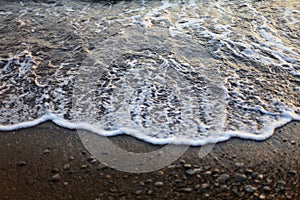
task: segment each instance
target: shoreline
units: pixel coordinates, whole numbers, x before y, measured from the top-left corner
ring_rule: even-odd
[[[298,199],[300,195],[300,122],[292,122],[280,128],[276,129],[274,135],[263,141],[254,141],[235,138],[216,144],[208,155],[201,158],[198,155],[202,147],[191,147],[175,162],[159,170],[141,174],[123,172],[108,167],[95,160],[84,147],[76,130],[71,130],[59,127],[51,122],[45,122],[34,127],[6,132],[0,132],[0,156],[1,160],[0,169],[1,187],[0,196],[5,199],[140,199],[220,199]],[[133,152],[150,152],[161,148],[161,145],[152,145],[129,136],[112,136],[109,140],[121,148]],[[175,149],[179,150],[183,145],[177,145]]]

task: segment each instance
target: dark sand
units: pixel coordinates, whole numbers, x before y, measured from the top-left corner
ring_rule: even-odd
[[[84,148],[76,131],[60,128],[49,122],[36,127],[10,132],[0,132],[0,199],[101,199],[231,199],[300,199],[300,123],[293,122],[277,130],[275,134],[268,140],[261,142],[233,139],[216,145],[210,153],[202,159],[198,158],[199,147],[191,147],[181,158],[171,165],[155,172],[140,174],[122,172],[106,167],[93,159],[89,159],[90,155]],[[127,136],[118,136],[110,139],[116,144],[123,148],[137,152],[150,151],[161,147],[148,144]]]

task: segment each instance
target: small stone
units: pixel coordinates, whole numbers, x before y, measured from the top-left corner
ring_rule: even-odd
[[[80,168],[82,169],[86,169],[88,166],[85,164],[83,164],[83,166],[82,164]]]
[[[53,173],[58,173],[59,171],[59,169],[58,168],[54,168],[50,171]]]
[[[298,173],[297,172],[296,170],[289,170],[288,173],[289,175],[294,176]]]
[[[201,170],[199,169],[190,169],[186,171],[186,174],[191,175],[197,174],[200,173]]]
[[[210,171],[205,171],[205,173],[203,174],[207,175],[211,175],[213,173]]]
[[[207,189],[209,186],[209,184],[205,183],[201,185],[201,189]]]
[[[17,166],[22,167],[26,166],[27,164],[25,161],[21,160],[19,162],[18,160]]]
[[[271,190],[272,189],[268,186],[264,186],[263,189],[264,192],[270,192]]]
[[[65,170],[69,170],[70,168],[71,167],[69,163],[65,163],[67,164],[64,164],[63,169]]]
[[[68,186],[69,184],[69,183],[65,181],[66,182],[63,182],[64,187],[65,186]]]
[[[292,140],[291,143],[291,145],[296,145],[296,141],[294,140]]]
[[[199,190],[201,186],[200,184],[197,184],[194,186],[194,190]]]
[[[260,180],[256,179],[254,179],[254,183],[258,183],[257,184],[261,182]]]
[[[244,163],[240,162],[236,162],[235,165],[237,167],[243,167],[244,165]]]
[[[186,162],[186,161],[182,159],[183,160],[178,161],[181,163],[179,164],[185,164]]]
[[[193,169],[190,169],[186,171],[186,174],[190,175],[194,175],[195,173]]]
[[[142,193],[142,190],[138,189],[140,190],[135,190],[137,191],[134,193],[138,195]]]
[[[277,183],[277,187],[284,187],[286,183],[282,180],[279,180]]]
[[[245,191],[249,193],[252,193],[257,190],[257,188],[253,186],[249,185],[246,185],[245,187]]]
[[[162,171],[158,171],[158,175],[162,176],[163,174],[164,176],[164,172]]]
[[[222,191],[225,191],[229,190],[228,186],[226,185],[221,185],[220,188]]]
[[[73,155],[72,157],[71,155],[69,158],[70,161],[73,161],[74,159]]]
[[[152,183],[152,179],[149,179],[145,180],[145,183],[148,184]]]
[[[212,170],[212,173],[215,174],[219,174],[220,172],[220,170],[216,168],[217,169]]]
[[[158,182],[160,181],[154,183],[155,188],[156,187],[158,187],[163,186],[163,182]]]
[[[46,149],[43,151],[43,154],[49,154],[51,151],[52,150]]]
[[[244,171],[246,172],[244,173],[249,175],[253,173],[253,170],[249,169],[247,169]]]
[[[263,179],[264,177],[264,175],[263,174],[259,174],[257,177],[260,179]]]
[[[190,193],[192,190],[192,188],[187,188],[189,187],[185,188],[181,188],[179,191],[179,192]]]
[[[189,169],[193,166],[190,164],[183,164],[183,167],[187,169]]]
[[[82,156],[83,155],[86,155],[87,153],[87,152],[83,150],[84,151],[81,151]]]
[[[258,172],[253,172],[251,176],[253,177],[251,178],[257,178],[259,174]]]
[[[221,174],[218,178],[219,180],[224,182],[229,179],[230,176],[227,174]]]
[[[89,162],[93,161],[94,159],[95,161],[95,157],[93,156],[89,156],[86,160]]]
[[[172,169],[176,168],[176,165],[170,165],[166,168],[171,169]]]
[[[92,164],[93,164],[97,162],[97,160],[96,159],[92,159],[94,160],[88,161]]]
[[[56,173],[58,174],[53,175],[50,180],[54,182],[56,182],[60,180],[61,178],[60,174]]]
[[[179,184],[177,183],[181,183],[184,182],[180,179],[176,179],[175,178],[174,183]]]
[[[263,200],[267,197],[263,194],[261,194],[260,196],[259,194],[259,199]]]
[[[237,173],[235,176],[235,180],[242,182],[242,181],[246,180],[247,176],[244,174]]]
[[[139,184],[141,186],[145,186],[145,183],[142,181],[140,181]]]

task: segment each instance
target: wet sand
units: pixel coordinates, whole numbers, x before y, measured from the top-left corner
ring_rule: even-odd
[[[262,142],[234,139],[216,145],[208,155],[200,159],[198,155],[200,147],[190,147],[186,153],[174,163],[160,170],[148,173],[137,174],[118,171],[105,166],[91,156],[82,144],[76,131],[58,127],[52,123],[46,122],[33,128],[29,128],[11,132],[0,132],[0,189],[0,199],[125,199],[291,199],[295,200],[300,198],[300,122],[292,122],[281,128],[269,139]],[[110,138],[115,144],[126,150],[137,152],[146,152],[161,148],[159,146],[151,145],[128,136],[118,136]]]

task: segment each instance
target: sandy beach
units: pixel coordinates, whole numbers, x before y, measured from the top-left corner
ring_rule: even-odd
[[[200,147],[190,147],[186,153],[174,163],[160,170],[148,173],[135,174],[118,171],[105,166],[91,156],[82,144],[76,131],[61,128],[50,122],[46,122],[35,127],[9,132],[0,132],[0,157],[1,161],[0,168],[0,199],[124,199],[291,199],[295,200],[300,198],[300,142],[299,138],[300,130],[300,123],[292,122],[281,128],[269,139],[262,142],[234,139],[215,145],[212,151],[205,157],[199,158]],[[110,138],[113,143],[126,150],[136,152],[147,152],[162,148],[159,146],[151,145],[128,136],[118,136]]]

